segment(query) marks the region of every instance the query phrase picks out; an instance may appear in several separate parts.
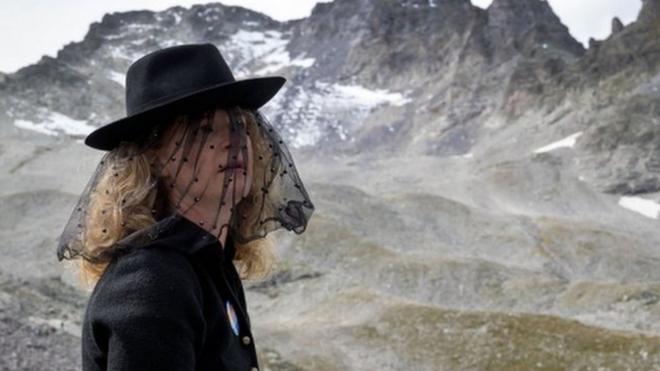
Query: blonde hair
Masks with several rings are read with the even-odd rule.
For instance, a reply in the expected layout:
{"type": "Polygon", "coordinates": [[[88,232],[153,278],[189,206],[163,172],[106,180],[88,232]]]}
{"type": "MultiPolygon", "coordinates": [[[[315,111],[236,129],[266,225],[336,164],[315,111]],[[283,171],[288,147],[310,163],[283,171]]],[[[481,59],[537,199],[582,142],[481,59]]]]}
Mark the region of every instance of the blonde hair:
{"type": "MultiPolygon", "coordinates": [[[[86,255],[99,256],[109,253],[115,248],[115,243],[132,232],[151,226],[157,221],[151,213],[157,202],[162,202],[162,195],[152,183],[156,181],[151,171],[150,156],[144,153],[137,153],[137,145],[133,143],[124,142],[108,153],[106,171],[101,177],[96,187],[96,191],[91,195],[85,227],[81,240],[86,255]]],[[[233,238],[235,249],[234,262],[241,278],[246,279],[262,279],[270,275],[277,260],[274,237],[269,234],[264,237],[242,244],[233,238]]],[[[78,278],[81,285],[88,287],[95,285],[110,262],[102,259],[90,260],[78,258],[78,278]]],[[[254,154],[253,159],[266,154],[269,142],[267,138],[251,135],[254,154]]],[[[258,133],[257,122],[252,112],[234,107],[243,118],[248,132],[258,133]]],[[[253,161],[253,179],[260,179],[267,170],[264,161],[253,161]]],[[[260,185],[253,181],[251,188],[246,198],[255,202],[261,195],[260,185]]],[[[259,209],[244,210],[247,219],[253,220],[259,217],[259,209]]]]}

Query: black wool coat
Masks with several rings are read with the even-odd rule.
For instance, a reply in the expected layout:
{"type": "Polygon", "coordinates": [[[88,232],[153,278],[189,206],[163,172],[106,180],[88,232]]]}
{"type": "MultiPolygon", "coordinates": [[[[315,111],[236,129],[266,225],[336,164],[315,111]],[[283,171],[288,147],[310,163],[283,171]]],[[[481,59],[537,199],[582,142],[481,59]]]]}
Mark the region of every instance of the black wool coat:
{"type": "Polygon", "coordinates": [[[169,230],[163,232],[149,244],[128,251],[112,260],[95,286],[88,300],[82,327],[82,371],[112,370],[135,371],[157,370],[162,371],[209,370],[258,371],[257,357],[251,331],[243,287],[233,264],[234,248],[229,235],[224,251],[217,239],[207,237],[212,235],[184,217],[180,217],[169,230]]]}

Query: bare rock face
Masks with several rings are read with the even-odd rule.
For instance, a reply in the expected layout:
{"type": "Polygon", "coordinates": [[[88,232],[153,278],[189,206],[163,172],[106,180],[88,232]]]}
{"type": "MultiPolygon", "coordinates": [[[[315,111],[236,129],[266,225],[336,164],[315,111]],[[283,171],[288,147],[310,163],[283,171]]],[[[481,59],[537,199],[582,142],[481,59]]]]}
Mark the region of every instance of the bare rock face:
{"type": "Polygon", "coordinates": [[[551,8],[548,2],[543,0],[496,0],[488,7],[488,26],[489,38],[500,48],[508,46],[524,53],[529,53],[533,50],[544,46],[559,49],[573,56],[580,56],[585,52],[582,45],[570,36],[567,26],[563,25],[551,8]]]}
{"type": "Polygon", "coordinates": [[[589,50],[565,75],[566,86],[584,92],[581,104],[587,131],[581,145],[583,157],[579,167],[585,173],[590,173],[594,185],[606,192],[621,194],[642,194],[660,190],[660,171],[657,165],[660,161],[657,145],[660,135],[657,123],[660,111],[656,103],[660,97],[660,25],[658,15],[658,0],[647,0],[644,4],[637,20],[604,40],[598,48],[589,50]]]}
{"type": "Polygon", "coordinates": [[[420,68],[427,75],[438,71],[458,53],[457,47],[478,21],[479,10],[471,5],[469,0],[457,0],[432,2],[420,0],[392,1],[358,0],[338,0],[328,3],[316,4],[309,18],[292,24],[292,38],[289,49],[293,55],[303,54],[315,57],[317,66],[322,67],[323,78],[330,77],[344,81],[350,79],[370,85],[386,85],[393,86],[412,85],[410,81],[420,74],[420,68]]]}
{"type": "Polygon", "coordinates": [[[510,120],[514,120],[532,107],[536,106],[539,96],[547,96],[545,86],[581,57],[585,52],[584,47],[571,36],[567,28],[554,13],[547,1],[535,0],[495,0],[487,10],[487,25],[485,29],[485,37],[491,47],[493,68],[500,68],[500,77],[505,76],[501,84],[503,88],[499,109],[510,120]]]}
{"type": "Polygon", "coordinates": [[[657,40],[660,35],[660,23],[647,21],[658,17],[657,6],[660,0],[647,0],[641,10],[637,21],[625,27],[615,18],[612,23],[614,34],[602,43],[602,47],[597,51],[590,51],[575,64],[576,70],[572,72],[577,80],[587,84],[597,83],[627,69],[633,69],[641,73],[652,73],[659,67],[657,62],[660,51],[660,44],[657,40]]]}
{"type": "MultiPolygon", "coordinates": [[[[638,21],[648,23],[656,22],[660,19],[660,0],[642,0],[643,5],[638,17],[638,21]]],[[[657,22],[654,26],[658,27],[657,22]]]]}
{"type": "Polygon", "coordinates": [[[618,33],[624,29],[624,26],[620,19],[618,17],[614,17],[612,21],[612,34],[614,34],[618,33]]]}

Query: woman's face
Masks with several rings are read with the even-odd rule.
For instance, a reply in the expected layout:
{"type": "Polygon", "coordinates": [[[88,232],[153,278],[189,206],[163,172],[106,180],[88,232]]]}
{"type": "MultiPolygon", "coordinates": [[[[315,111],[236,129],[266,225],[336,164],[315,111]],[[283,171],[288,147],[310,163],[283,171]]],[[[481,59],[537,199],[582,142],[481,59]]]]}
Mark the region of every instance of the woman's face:
{"type": "MultiPolygon", "coordinates": [[[[230,125],[228,113],[223,109],[218,108],[215,113],[213,122],[209,122],[211,129],[200,153],[201,140],[205,130],[200,130],[195,134],[183,125],[173,125],[167,128],[163,134],[163,146],[158,150],[157,155],[161,164],[166,162],[162,173],[165,177],[169,186],[171,200],[181,200],[181,195],[185,195],[181,203],[181,208],[185,210],[194,203],[199,207],[217,208],[220,199],[224,181],[228,172],[228,182],[223,200],[226,205],[236,204],[249,193],[252,184],[253,170],[253,149],[250,137],[246,135],[247,159],[241,149],[233,149],[236,158],[231,158],[229,146],[233,144],[230,135],[230,125]],[[181,158],[186,140],[182,138],[184,134],[196,136],[189,153],[190,160],[181,158]],[[200,152],[196,169],[194,159],[200,152]],[[176,173],[178,166],[182,166],[177,176],[176,173]],[[181,164],[181,159],[186,160],[181,164]]],[[[233,146],[238,146],[238,141],[235,137],[233,146]]],[[[208,129],[204,123],[202,127],[208,129]]]]}

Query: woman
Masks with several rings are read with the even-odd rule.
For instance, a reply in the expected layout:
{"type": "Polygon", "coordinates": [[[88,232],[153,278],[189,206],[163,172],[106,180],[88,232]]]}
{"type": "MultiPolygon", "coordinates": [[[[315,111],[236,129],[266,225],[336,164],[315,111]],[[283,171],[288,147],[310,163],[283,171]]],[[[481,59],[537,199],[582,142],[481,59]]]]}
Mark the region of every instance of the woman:
{"type": "Polygon", "coordinates": [[[91,147],[108,151],[85,188],[59,240],[58,255],[59,260],[79,258],[81,278],[85,283],[95,283],[86,309],[82,332],[83,370],[259,370],[241,278],[263,277],[269,273],[274,261],[273,244],[267,233],[282,227],[300,234],[304,231],[314,208],[297,172],[289,151],[277,132],[257,109],[274,95],[284,82],[282,76],[236,80],[213,44],[182,45],[158,50],[139,59],[127,70],[126,97],[127,117],[93,131],[84,142],[91,147]]]}

